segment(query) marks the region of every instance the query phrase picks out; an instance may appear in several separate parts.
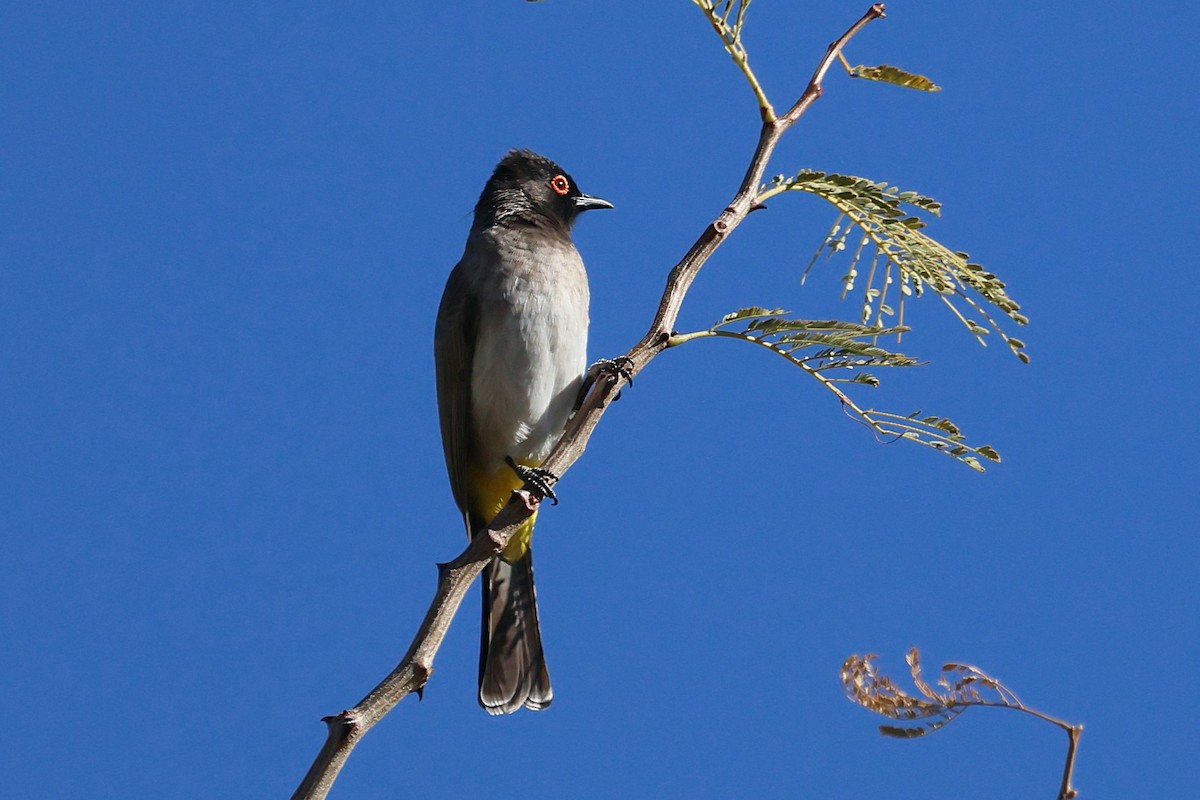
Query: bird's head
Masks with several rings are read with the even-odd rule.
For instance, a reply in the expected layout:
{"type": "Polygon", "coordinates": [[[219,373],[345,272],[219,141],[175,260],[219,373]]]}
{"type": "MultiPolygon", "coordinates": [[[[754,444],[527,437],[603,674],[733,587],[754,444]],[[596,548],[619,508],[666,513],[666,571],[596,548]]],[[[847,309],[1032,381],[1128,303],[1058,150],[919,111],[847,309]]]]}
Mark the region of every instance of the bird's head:
{"type": "Polygon", "coordinates": [[[528,150],[511,150],[497,165],[482,194],[476,207],[476,224],[488,225],[512,218],[537,224],[547,222],[560,227],[569,233],[577,216],[588,209],[613,208],[612,204],[602,199],[583,194],[572,177],[552,160],[528,150]]]}

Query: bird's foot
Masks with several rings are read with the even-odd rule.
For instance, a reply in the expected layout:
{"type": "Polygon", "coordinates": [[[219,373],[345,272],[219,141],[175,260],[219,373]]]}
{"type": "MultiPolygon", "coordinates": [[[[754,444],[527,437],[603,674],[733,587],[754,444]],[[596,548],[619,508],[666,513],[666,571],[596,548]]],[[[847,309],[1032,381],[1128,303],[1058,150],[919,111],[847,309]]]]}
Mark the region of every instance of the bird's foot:
{"type": "Polygon", "coordinates": [[[505,462],[525,484],[533,487],[543,496],[551,501],[552,505],[558,505],[558,499],[552,488],[553,484],[558,481],[559,477],[550,471],[539,467],[530,467],[518,463],[510,457],[506,455],[505,462]]]}
{"type": "MultiPolygon", "coordinates": [[[[584,400],[594,384],[601,376],[620,377],[625,379],[629,386],[634,386],[633,373],[634,361],[625,355],[612,359],[602,358],[590,366],[586,373],[575,404],[576,411],[581,407],[584,400]]],[[[613,401],[619,400],[622,393],[618,391],[613,401]]]]}
{"type": "Polygon", "coordinates": [[[611,375],[623,377],[631,388],[634,382],[633,375],[634,363],[632,359],[626,356],[620,356],[613,359],[600,359],[591,366],[588,372],[596,377],[603,375],[611,375]]]}

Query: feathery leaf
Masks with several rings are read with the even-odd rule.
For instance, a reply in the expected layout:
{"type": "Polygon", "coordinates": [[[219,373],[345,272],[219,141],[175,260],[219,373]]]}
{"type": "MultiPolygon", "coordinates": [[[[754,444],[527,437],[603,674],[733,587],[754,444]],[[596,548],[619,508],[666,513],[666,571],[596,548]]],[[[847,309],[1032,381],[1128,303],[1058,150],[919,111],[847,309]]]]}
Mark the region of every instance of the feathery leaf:
{"type": "Polygon", "coordinates": [[[843,296],[855,287],[867,242],[874,248],[865,287],[862,320],[881,326],[897,311],[889,295],[899,282],[899,317],[902,321],[906,299],[920,296],[930,287],[982,344],[984,336],[994,329],[1023,363],[1029,360],[1024,341],[1007,335],[976,295],[1021,326],[1029,322],[1017,303],[1007,294],[1004,282],[962,252],[952,251],[923,232],[927,224],[920,214],[940,215],[942,205],[933,198],[859,177],[804,170],[792,177],[778,176],[761,188],[759,202],[785,191],[802,191],[819,196],[838,208],[840,216],[804,272],[805,278],[823,252],[828,257],[847,249],[846,240],[852,228],[862,230],[863,238],[852,257],[850,266],[843,278],[843,296]],[[986,324],[968,318],[958,304],[982,318],[986,324]]]}
{"type": "Polygon", "coordinates": [[[865,385],[874,388],[880,385],[879,378],[865,370],[873,368],[919,366],[922,362],[907,355],[887,349],[879,344],[881,337],[898,336],[909,329],[902,326],[886,327],[834,320],[804,320],[788,317],[785,310],[751,306],[726,314],[707,330],[672,336],[672,346],[694,339],[714,337],[742,340],[763,347],[799,367],[837,396],[846,412],[871,429],[880,441],[914,441],[951,456],[975,470],[984,471],[980,457],[993,462],[1000,461],[999,453],[990,445],[968,446],[958,426],[947,418],[932,415],[919,419],[920,412],[905,416],[861,407],[837,384],[865,385]]]}

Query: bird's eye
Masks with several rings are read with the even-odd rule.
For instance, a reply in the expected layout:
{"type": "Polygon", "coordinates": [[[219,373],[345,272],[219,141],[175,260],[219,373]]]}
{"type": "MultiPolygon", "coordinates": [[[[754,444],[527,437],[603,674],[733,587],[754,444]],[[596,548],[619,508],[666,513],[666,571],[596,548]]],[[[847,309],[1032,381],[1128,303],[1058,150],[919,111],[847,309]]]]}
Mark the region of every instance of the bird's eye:
{"type": "Polygon", "coordinates": [[[554,192],[560,195],[566,195],[570,190],[570,185],[568,179],[562,175],[556,175],[550,182],[550,186],[554,192]]]}

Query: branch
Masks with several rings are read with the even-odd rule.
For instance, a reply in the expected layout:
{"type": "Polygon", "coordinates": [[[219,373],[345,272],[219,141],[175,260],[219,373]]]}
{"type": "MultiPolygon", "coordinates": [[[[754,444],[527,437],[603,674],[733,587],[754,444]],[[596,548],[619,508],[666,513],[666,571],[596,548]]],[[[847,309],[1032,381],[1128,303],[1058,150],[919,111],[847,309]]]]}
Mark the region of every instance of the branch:
{"type": "MultiPolygon", "coordinates": [[[[502,550],[518,527],[535,512],[544,498],[535,488],[517,490],[485,531],[481,531],[454,561],[439,566],[438,590],[409,650],[396,668],[356,706],[324,720],[328,727],[327,740],[292,798],[296,800],[324,800],[350,754],[361,738],[408,694],[421,692],[433,670],[433,661],[467,590],[486,564],[502,550]]],[[[625,356],[629,379],[637,375],[649,362],[667,348],[685,296],[703,264],[755,207],[755,197],[772,154],[782,136],[822,94],[822,80],[842,49],[870,21],[884,16],[884,4],[878,3],[829,46],[800,98],[783,117],[764,119],[759,140],[740,187],[728,206],[706,229],[670,273],[653,322],[644,337],[625,356]]],[[[594,383],[578,412],[572,417],[556,447],[541,467],[560,478],[580,458],[606,409],[628,379],[620,375],[609,374],[594,383]]]]}
{"type": "Polygon", "coordinates": [[[353,708],[323,719],[327,726],[327,740],[292,798],[325,798],[350,754],[360,739],[407,695],[414,692],[420,695],[433,670],[433,661],[468,590],[488,562],[503,550],[509,539],[541,501],[520,489],[486,530],[474,537],[463,552],[451,562],[438,565],[438,588],[425,617],[407,653],[394,670],[353,708]]]}
{"type": "Polygon", "coordinates": [[[1063,729],[1069,737],[1069,741],[1058,800],[1073,800],[1078,794],[1071,781],[1083,725],[1074,725],[1027,706],[1003,683],[973,665],[954,663],[943,664],[936,689],[923,679],[919,651],[915,646],[906,656],[913,682],[921,695],[909,694],[888,676],[879,673],[875,665],[876,655],[852,655],[842,666],[841,677],[848,699],[870,710],[893,719],[920,723],[903,726],[880,725],[881,734],[898,738],[915,738],[944,727],[970,707],[1006,708],[1030,715],[1063,729]],[[991,692],[991,699],[982,692],[991,692]]]}

